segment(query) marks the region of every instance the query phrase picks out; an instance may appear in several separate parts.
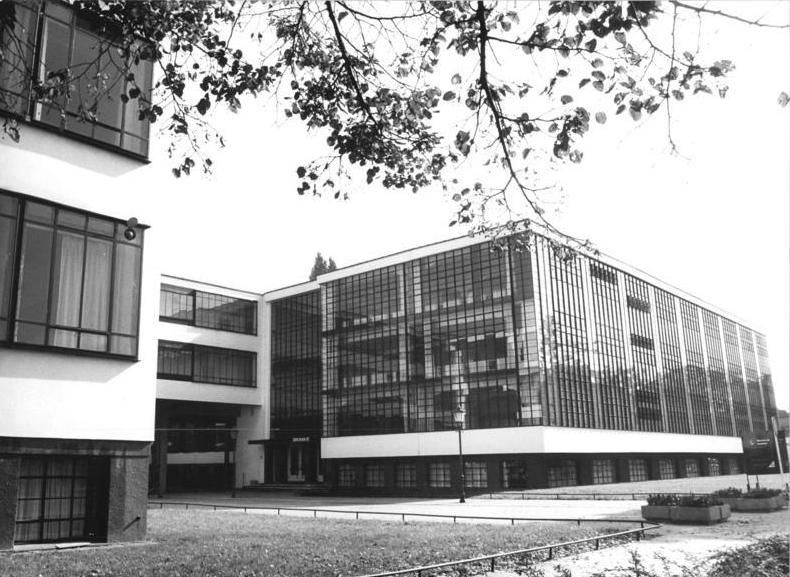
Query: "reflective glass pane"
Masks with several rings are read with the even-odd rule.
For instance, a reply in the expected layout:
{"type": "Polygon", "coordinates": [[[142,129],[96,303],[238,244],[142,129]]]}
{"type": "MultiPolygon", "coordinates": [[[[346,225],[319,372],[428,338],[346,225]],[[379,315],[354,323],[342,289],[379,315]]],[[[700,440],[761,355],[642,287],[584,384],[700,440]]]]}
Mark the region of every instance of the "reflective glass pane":
{"type": "Polygon", "coordinates": [[[140,249],[129,245],[118,244],[116,247],[114,287],[112,317],[112,332],[133,335],[137,334],[140,273],[140,249]]]}
{"type": "Polygon", "coordinates": [[[18,304],[17,319],[44,322],[46,318],[50,278],[50,268],[53,234],[52,228],[29,223],[25,223],[24,228],[21,275],[18,298],[18,304]]]}

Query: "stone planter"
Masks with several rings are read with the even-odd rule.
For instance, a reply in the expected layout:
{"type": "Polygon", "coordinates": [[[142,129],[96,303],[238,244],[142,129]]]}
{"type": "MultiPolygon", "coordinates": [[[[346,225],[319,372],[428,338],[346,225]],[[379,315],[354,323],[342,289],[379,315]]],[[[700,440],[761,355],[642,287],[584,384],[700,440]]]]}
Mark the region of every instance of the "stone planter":
{"type": "Polygon", "coordinates": [[[730,515],[730,506],[725,504],[706,507],[659,506],[642,506],[642,515],[646,520],[655,521],[668,521],[676,523],[703,524],[711,524],[725,521],[730,515]]]}
{"type": "Polygon", "coordinates": [[[732,511],[745,512],[763,512],[779,510],[785,506],[786,502],[783,495],[778,495],[773,497],[755,498],[732,497],[721,499],[724,503],[729,505],[732,511]]]}

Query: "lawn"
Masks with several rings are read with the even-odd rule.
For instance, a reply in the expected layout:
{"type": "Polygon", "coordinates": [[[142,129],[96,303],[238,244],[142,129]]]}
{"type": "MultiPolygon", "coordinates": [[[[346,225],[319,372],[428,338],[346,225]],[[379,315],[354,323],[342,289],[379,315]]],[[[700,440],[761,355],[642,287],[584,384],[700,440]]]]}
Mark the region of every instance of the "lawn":
{"type": "Polygon", "coordinates": [[[625,529],[611,524],[594,524],[578,527],[573,523],[533,523],[516,525],[458,524],[415,522],[406,523],[365,520],[319,519],[209,511],[164,509],[149,511],[148,544],[73,550],[0,554],[0,577],[303,577],[354,576],[554,543],[625,529]]]}

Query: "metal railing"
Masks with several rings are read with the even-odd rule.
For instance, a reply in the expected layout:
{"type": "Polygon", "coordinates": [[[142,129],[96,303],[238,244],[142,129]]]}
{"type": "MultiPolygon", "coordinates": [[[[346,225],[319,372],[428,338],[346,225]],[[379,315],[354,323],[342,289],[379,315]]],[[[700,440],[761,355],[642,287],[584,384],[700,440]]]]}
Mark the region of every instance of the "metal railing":
{"type": "Polygon", "coordinates": [[[491,493],[478,495],[479,498],[485,498],[494,500],[501,499],[526,500],[646,500],[650,496],[658,493],[663,494],[672,494],[680,497],[687,496],[696,497],[709,495],[711,493],[701,493],[658,491],[650,491],[652,492],[608,493],[560,493],[542,493],[526,492],[516,493],[512,492],[508,493],[491,493]]]}
{"type": "Polygon", "coordinates": [[[517,522],[534,522],[539,521],[576,523],[578,527],[583,523],[640,523],[640,529],[648,529],[653,524],[640,519],[630,518],[570,518],[481,516],[471,515],[406,512],[358,510],[322,508],[271,506],[205,503],[185,501],[154,500],[149,502],[149,508],[157,508],[162,509],[166,506],[182,506],[187,510],[191,508],[195,509],[226,510],[241,510],[246,513],[251,510],[272,511],[279,515],[283,512],[290,512],[311,513],[314,518],[320,513],[339,514],[353,516],[357,520],[364,516],[386,516],[399,518],[403,523],[408,518],[434,518],[451,519],[455,525],[459,520],[498,521],[507,522],[513,526],[517,522]]]}
{"type": "Polygon", "coordinates": [[[517,522],[533,522],[537,521],[575,523],[579,526],[583,523],[639,523],[639,528],[594,536],[582,539],[477,557],[379,573],[365,575],[360,577],[390,577],[413,574],[421,577],[424,573],[444,568],[485,563],[494,572],[498,560],[521,556],[534,556],[546,552],[547,556],[545,560],[552,560],[561,549],[591,543],[595,551],[600,549],[601,542],[632,537],[639,542],[644,536],[646,531],[658,529],[661,525],[640,519],[628,518],[609,518],[603,519],[591,518],[502,517],[405,512],[369,511],[323,508],[285,507],[206,503],[183,501],[149,501],[149,509],[158,505],[160,510],[171,506],[197,509],[224,510],[240,510],[245,513],[258,510],[273,511],[279,516],[283,512],[297,512],[311,514],[316,519],[319,513],[341,514],[352,516],[357,520],[364,516],[381,516],[398,517],[405,523],[407,518],[435,518],[452,519],[454,524],[461,520],[496,521],[509,522],[512,526],[517,522]]]}
{"type": "MultiPolygon", "coordinates": [[[[486,564],[486,570],[495,571],[497,560],[505,558],[521,556],[533,556],[547,551],[547,557],[541,561],[549,561],[555,558],[556,554],[559,549],[590,543],[594,545],[594,550],[599,550],[601,541],[633,536],[638,541],[645,536],[643,532],[661,527],[651,523],[649,527],[644,527],[594,537],[514,551],[454,561],[445,562],[429,565],[373,574],[367,574],[360,577],[391,577],[403,575],[416,575],[420,577],[425,573],[439,569],[474,564],[486,564]]],[[[537,562],[533,559],[529,558],[531,563],[537,562]]]]}

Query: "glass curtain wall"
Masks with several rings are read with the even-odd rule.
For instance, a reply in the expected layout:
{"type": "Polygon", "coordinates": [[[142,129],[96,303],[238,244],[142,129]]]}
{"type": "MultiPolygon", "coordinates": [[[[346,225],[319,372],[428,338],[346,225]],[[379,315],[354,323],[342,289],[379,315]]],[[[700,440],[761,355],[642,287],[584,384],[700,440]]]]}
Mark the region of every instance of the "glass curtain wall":
{"type": "Polygon", "coordinates": [[[764,428],[775,407],[764,337],[613,266],[586,256],[560,254],[547,240],[536,236],[528,244],[530,249],[514,250],[515,243],[482,243],[340,278],[320,285],[323,308],[322,399],[324,437],[451,430],[453,412],[460,403],[465,407],[467,429],[541,425],[662,432],[728,435],[764,428]]]}
{"type": "Polygon", "coordinates": [[[321,325],[320,292],[316,291],[274,301],[271,306],[272,316],[272,342],[271,397],[272,431],[274,437],[319,436],[321,428],[320,388],[321,384],[321,325]]]}

